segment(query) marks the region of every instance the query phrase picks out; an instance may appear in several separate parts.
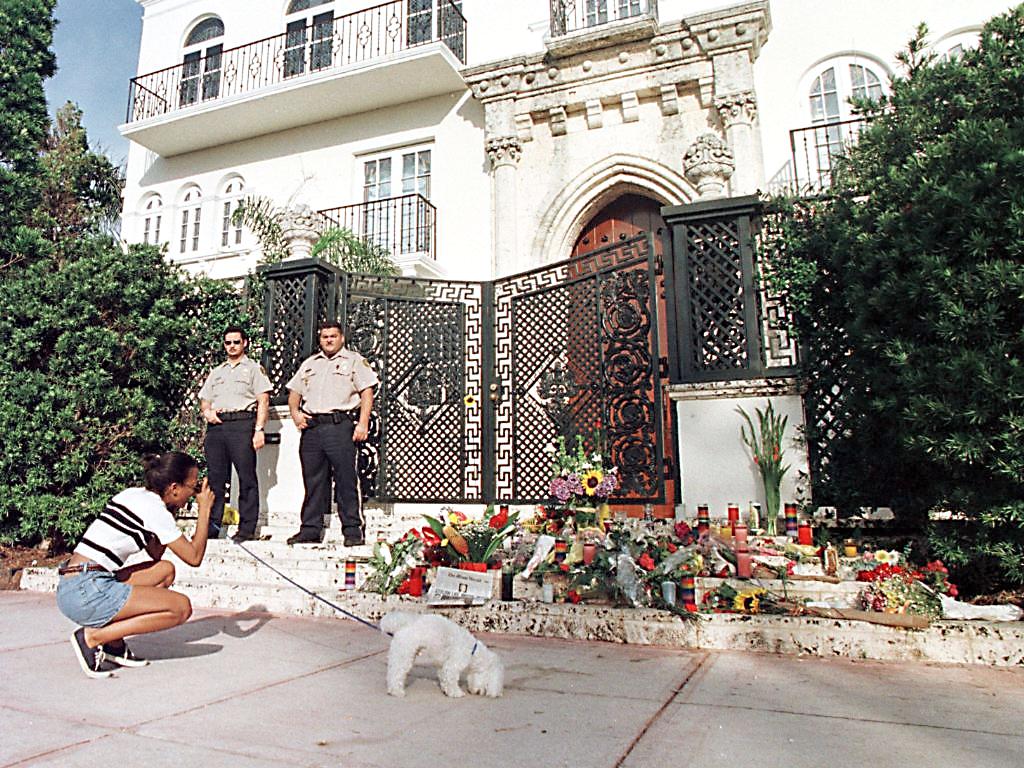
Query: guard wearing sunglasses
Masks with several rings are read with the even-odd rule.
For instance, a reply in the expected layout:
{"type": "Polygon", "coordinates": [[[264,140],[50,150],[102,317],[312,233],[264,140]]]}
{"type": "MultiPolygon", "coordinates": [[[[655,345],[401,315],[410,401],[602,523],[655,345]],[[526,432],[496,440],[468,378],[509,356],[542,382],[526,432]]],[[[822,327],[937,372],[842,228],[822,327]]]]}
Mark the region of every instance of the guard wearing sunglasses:
{"type": "Polygon", "coordinates": [[[262,367],[247,356],[248,336],[242,328],[234,326],[225,329],[223,340],[227,360],[212,370],[199,392],[202,413],[207,423],[204,451],[207,463],[209,484],[215,495],[215,502],[210,516],[209,538],[219,537],[225,501],[229,495],[232,465],[237,473],[239,481],[239,527],[234,539],[241,542],[256,539],[259,513],[259,495],[256,471],[256,454],[265,444],[264,432],[269,410],[269,396],[272,386],[262,367]]]}

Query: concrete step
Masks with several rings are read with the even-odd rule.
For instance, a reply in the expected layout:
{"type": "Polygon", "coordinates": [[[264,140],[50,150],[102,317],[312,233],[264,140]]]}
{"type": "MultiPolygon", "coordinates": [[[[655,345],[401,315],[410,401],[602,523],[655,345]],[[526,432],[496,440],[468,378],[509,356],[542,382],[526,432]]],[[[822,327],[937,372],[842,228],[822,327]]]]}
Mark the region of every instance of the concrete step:
{"type": "MultiPolygon", "coordinates": [[[[174,588],[188,596],[195,606],[231,610],[249,610],[299,616],[336,616],[337,612],[326,604],[271,574],[273,581],[261,579],[257,581],[238,581],[226,582],[217,578],[205,578],[197,574],[191,574],[177,581],[174,588]]],[[[313,590],[329,601],[339,604],[339,596],[344,595],[344,590],[322,588],[313,590]]]]}
{"type": "Polygon", "coordinates": [[[289,546],[278,542],[246,542],[245,549],[230,542],[215,542],[209,549],[202,565],[196,570],[170,556],[176,563],[179,581],[190,578],[192,573],[202,578],[222,581],[226,583],[271,581],[280,579],[266,566],[251,555],[257,556],[274,568],[310,589],[344,589],[347,563],[356,563],[356,585],[360,587],[370,570],[368,564],[373,549],[368,546],[346,548],[331,544],[289,546]]]}
{"type": "MultiPolygon", "coordinates": [[[[423,528],[426,524],[422,512],[403,508],[397,510],[389,505],[384,507],[371,506],[364,509],[365,531],[365,540],[369,542],[397,540],[412,528],[423,528]]],[[[275,540],[285,541],[299,530],[299,514],[296,510],[293,514],[274,514],[267,518],[259,527],[259,534],[275,540]]],[[[324,532],[323,541],[327,543],[341,543],[344,537],[339,516],[333,511],[324,521],[324,532]]],[[[191,536],[195,526],[195,518],[181,520],[181,528],[191,536]]],[[[228,526],[222,536],[228,537],[237,531],[237,526],[228,526]]]]}

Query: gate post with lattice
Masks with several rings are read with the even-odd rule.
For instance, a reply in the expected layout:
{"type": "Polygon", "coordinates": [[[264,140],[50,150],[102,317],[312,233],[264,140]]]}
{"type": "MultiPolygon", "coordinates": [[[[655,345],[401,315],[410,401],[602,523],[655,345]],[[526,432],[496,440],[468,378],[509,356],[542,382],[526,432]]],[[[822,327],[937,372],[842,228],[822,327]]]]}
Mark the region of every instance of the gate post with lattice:
{"type": "Polygon", "coordinates": [[[265,314],[266,344],[262,361],[273,387],[271,398],[272,404],[279,405],[287,402],[287,392],[284,385],[296,371],[302,361],[317,349],[317,329],[320,323],[329,319],[338,319],[337,315],[343,272],[335,266],[316,258],[286,261],[261,268],[260,272],[265,281],[264,310],[265,314]]]}
{"type": "Polygon", "coordinates": [[[782,483],[783,498],[804,501],[808,462],[802,438],[805,411],[799,389],[797,344],[790,334],[783,302],[767,288],[766,266],[757,262],[761,204],[757,196],[744,196],[663,208],[661,212],[671,232],[671,256],[666,259],[666,300],[670,341],[670,397],[675,403],[679,437],[680,471],[685,512],[691,514],[696,504],[707,503],[722,516],[728,503],[764,502],[759,473],[740,437],[741,407],[751,416],[768,402],[789,418],[784,447],[791,469],[782,483]]]}

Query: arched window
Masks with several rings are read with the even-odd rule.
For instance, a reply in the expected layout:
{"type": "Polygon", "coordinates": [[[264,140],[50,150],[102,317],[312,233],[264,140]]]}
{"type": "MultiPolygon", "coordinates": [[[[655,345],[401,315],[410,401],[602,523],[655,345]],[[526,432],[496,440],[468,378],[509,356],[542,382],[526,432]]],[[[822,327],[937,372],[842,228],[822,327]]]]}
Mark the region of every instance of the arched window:
{"type": "Polygon", "coordinates": [[[179,253],[195,252],[199,250],[202,204],[202,193],[198,186],[190,186],[181,197],[179,205],[179,220],[180,224],[179,235],[179,253]]]}
{"type": "Polygon", "coordinates": [[[241,245],[243,228],[241,224],[234,224],[231,219],[234,212],[239,206],[245,187],[245,181],[240,177],[233,177],[224,184],[221,190],[221,248],[229,248],[241,245]]]}
{"type": "Polygon", "coordinates": [[[833,58],[814,67],[801,81],[813,130],[801,131],[793,137],[793,148],[798,166],[805,166],[812,184],[828,187],[834,158],[844,153],[846,147],[856,140],[862,123],[857,118],[852,101],[865,99],[876,101],[882,98],[886,89],[883,83],[888,74],[880,64],[863,56],[847,55],[833,58]]]}
{"type": "Polygon", "coordinates": [[[290,16],[315,9],[320,10],[287,21],[286,28],[284,67],[284,77],[292,77],[308,71],[313,72],[329,67],[333,59],[334,12],[330,5],[333,0],[292,0],[289,4],[286,15],[290,16]]]}
{"type": "Polygon", "coordinates": [[[813,124],[828,123],[853,118],[851,99],[862,99],[879,100],[883,94],[882,80],[874,67],[851,57],[844,57],[844,59],[826,63],[811,82],[808,91],[809,108],[813,124]]]}
{"type": "Polygon", "coordinates": [[[963,55],[965,50],[976,48],[980,37],[980,28],[968,28],[949,33],[938,39],[932,47],[933,51],[944,61],[958,58],[963,55]]]}
{"type": "Polygon", "coordinates": [[[224,26],[220,18],[210,17],[197,23],[186,36],[179,94],[179,107],[193,104],[200,100],[205,101],[219,97],[221,78],[224,26]]]}
{"type": "Polygon", "coordinates": [[[291,0],[288,6],[286,13],[288,15],[308,10],[314,7],[330,4],[334,0],[291,0]]]}
{"type": "Polygon", "coordinates": [[[203,43],[224,36],[224,23],[218,18],[212,17],[203,20],[196,24],[187,36],[185,43],[186,47],[203,43]]]}
{"type": "Polygon", "coordinates": [[[156,194],[152,194],[145,197],[142,201],[140,215],[142,219],[142,243],[159,245],[161,241],[162,207],[162,198],[156,194]]]}

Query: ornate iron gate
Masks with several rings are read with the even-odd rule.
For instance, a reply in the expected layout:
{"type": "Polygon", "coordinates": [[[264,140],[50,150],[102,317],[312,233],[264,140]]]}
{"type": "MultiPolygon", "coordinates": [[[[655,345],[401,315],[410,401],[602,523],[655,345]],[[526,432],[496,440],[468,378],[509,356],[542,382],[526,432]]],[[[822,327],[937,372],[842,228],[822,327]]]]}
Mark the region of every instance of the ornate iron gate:
{"type": "Polygon", "coordinates": [[[604,434],[611,460],[621,471],[623,502],[662,502],[665,494],[657,310],[662,275],[650,236],[646,235],[583,256],[490,283],[346,275],[316,260],[267,268],[267,328],[271,346],[266,365],[275,387],[275,403],[287,398],[283,385],[315,343],[315,325],[330,315],[345,319],[347,342],[377,368],[382,382],[375,404],[383,425],[378,451],[377,499],[412,502],[542,502],[548,499],[552,453],[558,437],[580,435],[593,450],[595,429],[604,434]]]}

